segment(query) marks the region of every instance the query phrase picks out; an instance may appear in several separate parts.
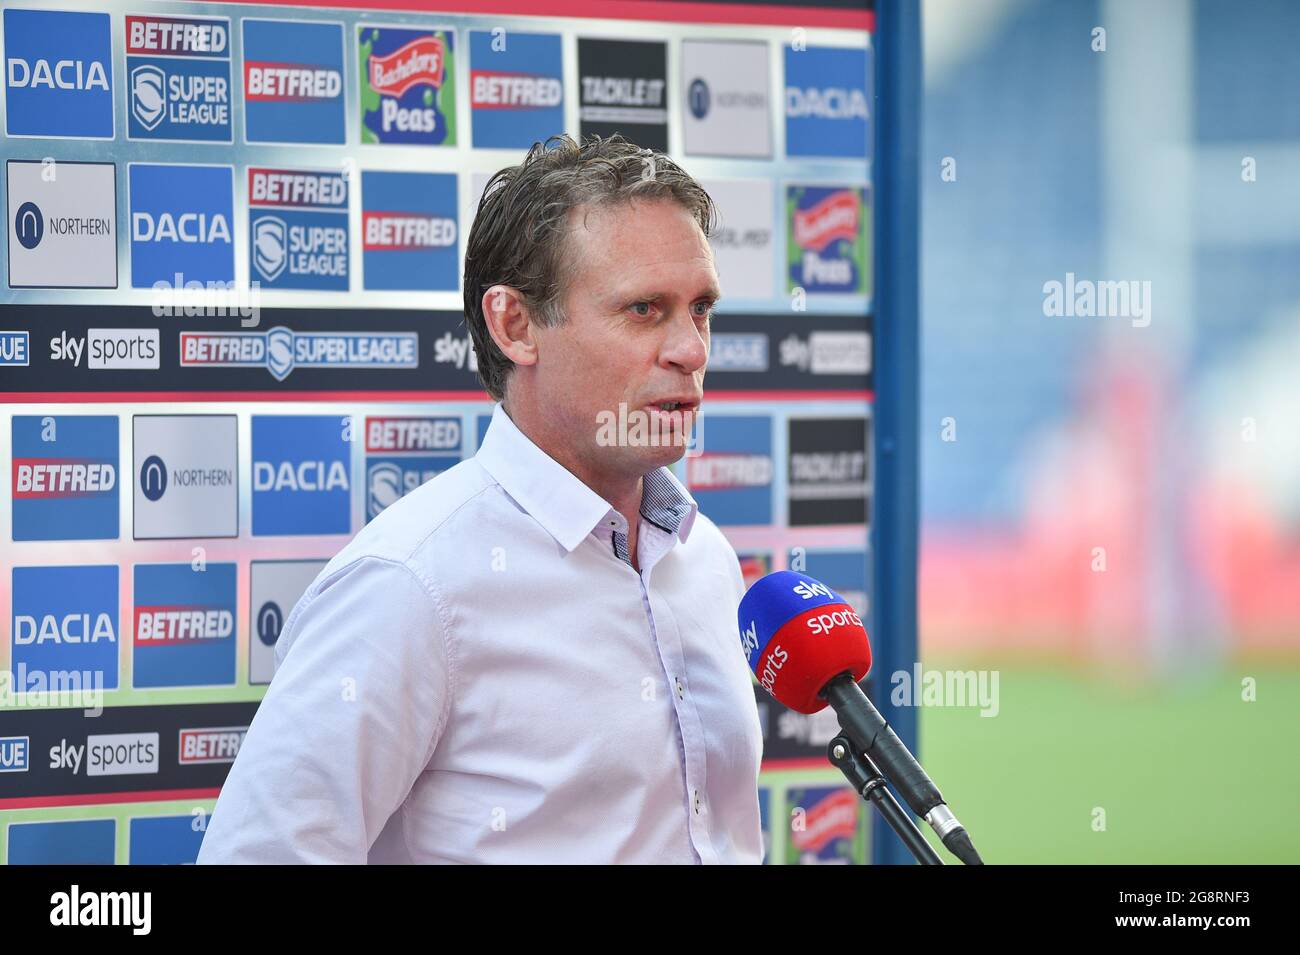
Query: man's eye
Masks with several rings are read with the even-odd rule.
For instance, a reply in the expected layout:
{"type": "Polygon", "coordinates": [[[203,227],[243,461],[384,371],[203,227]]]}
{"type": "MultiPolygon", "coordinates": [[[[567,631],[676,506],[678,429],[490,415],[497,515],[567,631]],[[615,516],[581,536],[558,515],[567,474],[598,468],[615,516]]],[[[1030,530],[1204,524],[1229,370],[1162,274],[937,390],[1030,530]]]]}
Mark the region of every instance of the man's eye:
{"type": "Polygon", "coordinates": [[[638,317],[649,317],[654,306],[648,302],[637,302],[630,307],[638,317]]]}
{"type": "Polygon", "coordinates": [[[708,318],[712,315],[713,303],[707,302],[700,302],[695,304],[695,313],[697,318],[708,318]]]}

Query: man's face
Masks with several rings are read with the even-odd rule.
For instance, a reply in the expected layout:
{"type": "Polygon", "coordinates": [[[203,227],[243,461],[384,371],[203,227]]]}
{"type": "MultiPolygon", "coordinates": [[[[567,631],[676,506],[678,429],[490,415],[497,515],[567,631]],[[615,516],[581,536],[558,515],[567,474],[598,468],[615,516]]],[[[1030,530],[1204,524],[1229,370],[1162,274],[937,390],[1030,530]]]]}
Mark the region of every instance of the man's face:
{"type": "Polygon", "coordinates": [[[679,459],[686,448],[679,424],[692,419],[699,406],[710,342],[710,312],[720,293],[711,247],[692,215],[672,201],[652,200],[628,204],[577,208],[571,215],[562,281],[568,284],[561,305],[568,319],[558,327],[535,329],[538,352],[536,392],[551,432],[591,473],[636,477],[679,459]],[[627,421],[627,440],[609,441],[611,429],[600,424],[619,421],[620,413],[627,421]],[[648,441],[635,440],[638,417],[645,429],[648,441]],[[677,411],[660,407],[674,401],[683,403],[677,411]]]}

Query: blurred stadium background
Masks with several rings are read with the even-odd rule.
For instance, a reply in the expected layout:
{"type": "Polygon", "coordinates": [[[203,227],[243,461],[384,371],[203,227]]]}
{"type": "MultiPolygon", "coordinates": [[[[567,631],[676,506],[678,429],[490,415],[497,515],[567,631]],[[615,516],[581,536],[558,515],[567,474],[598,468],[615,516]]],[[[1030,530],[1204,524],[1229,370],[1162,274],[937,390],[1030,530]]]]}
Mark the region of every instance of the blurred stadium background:
{"type": "Polygon", "coordinates": [[[922,759],[968,825],[986,859],[1001,862],[1296,862],[1300,857],[1300,820],[1290,810],[1300,785],[1300,195],[1300,5],[1290,0],[1072,0],[925,0],[923,14],[925,96],[922,151],[922,445],[921,653],[927,667],[997,669],[1001,708],[993,719],[973,709],[926,708],[920,715],[922,759]],[[1150,320],[1045,316],[1043,285],[1069,273],[1081,280],[1151,282],[1150,320]]]}

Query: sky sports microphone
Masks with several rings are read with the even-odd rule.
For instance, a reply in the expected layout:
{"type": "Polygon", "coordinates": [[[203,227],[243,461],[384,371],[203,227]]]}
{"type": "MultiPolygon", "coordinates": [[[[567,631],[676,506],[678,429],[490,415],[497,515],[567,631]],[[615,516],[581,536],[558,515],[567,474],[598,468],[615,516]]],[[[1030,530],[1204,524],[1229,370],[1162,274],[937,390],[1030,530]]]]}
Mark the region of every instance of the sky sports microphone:
{"type": "Polygon", "coordinates": [[[941,793],[857,684],[871,668],[871,648],[861,618],[843,598],[815,579],[794,571],[777,571],[755,582],[741,600],[738,616],[741,643],[750,666],[763,688],[782,704],[798,712],[812,715],[828,705],[832,706],[846,735],[894,785],[913,812],[925,820],[951,852],[966,864],[982,864],[964,828],[945,804],[941,793]]]}

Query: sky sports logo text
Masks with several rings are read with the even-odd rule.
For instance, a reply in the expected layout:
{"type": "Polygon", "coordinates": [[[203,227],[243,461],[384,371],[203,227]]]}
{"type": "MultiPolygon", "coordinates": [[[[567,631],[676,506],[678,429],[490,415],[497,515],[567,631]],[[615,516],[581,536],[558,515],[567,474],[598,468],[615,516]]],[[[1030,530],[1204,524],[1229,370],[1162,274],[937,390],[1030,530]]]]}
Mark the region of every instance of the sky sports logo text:
{"type": "Polygon", "coordinates": [[[85,745],[70,744],[65,737],[49,749],[49,770],[69,770],[74,775],[93,777],[158,774],[159,768],[159,733],[153,732],[109,734],[87,736],[85,745]]]}
{"type": "Polygon", "coordinates": [[[184,367],[262,367],[281,382],[297,367],[328,369],[339,368],[416,369],[419,361],[417,332],[296,332],[284,327],[277,327],[264,332],[180,332],[180,365],[184,367]]]}
{"type": "Polygon", "coordinates": [[[160,366],[160,329],[105,329],[89,328],[84,336],[71,335],[65,330],[50,339],[50,361],[66,361],[79,368],[84,356],[86,368],[90,370],[157,370],[160,366]]]}

